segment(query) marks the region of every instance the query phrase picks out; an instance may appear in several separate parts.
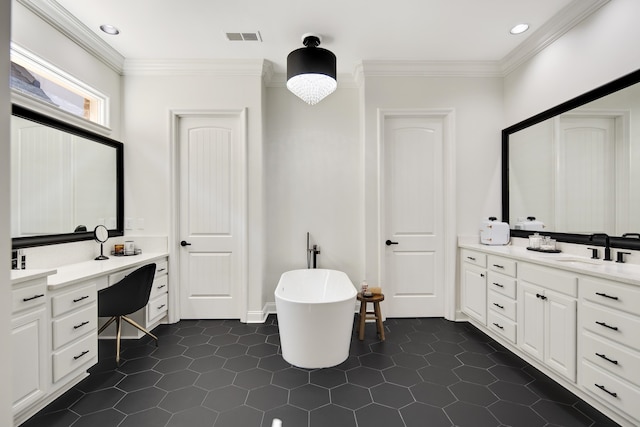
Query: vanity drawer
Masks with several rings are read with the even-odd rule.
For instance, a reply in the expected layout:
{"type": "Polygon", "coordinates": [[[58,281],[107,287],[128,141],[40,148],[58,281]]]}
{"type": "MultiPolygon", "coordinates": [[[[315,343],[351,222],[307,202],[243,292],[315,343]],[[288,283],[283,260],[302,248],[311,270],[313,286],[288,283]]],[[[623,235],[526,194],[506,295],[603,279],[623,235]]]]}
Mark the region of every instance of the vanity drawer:
{"type": "Polygon", "coordinates": [[[157,320],[166,314],[168,309],[168,295],[165,293],[154,299],[149,302],[147,308],[147,322],[151,323],[156,320],[157,320]]]}
{"type": "Polygon", "coordinates": [[[502,274],[491,271],[489,271],[488,276],[488,289],[497,292],[506,296],[515,300],[517,287],[516,286],[516,279],[502,274]]]}
{"type": "Polygon", "coordinates": [[[150,300],[152,300],[156,297],[164,293],[167,293],[168,289],[168,275],[163,275],[154,279],[150,295],[150,300]]]}
{"type": "Polygon", "coordinates": [[[500,257],[489,255],[487,261],[489,269],[512,277],[516,277],[516,261],[500,257]]]}
{"type": "Polygon", "coordinates": [[[526,263],[520,263],[518,274],[518,278],[527,282],[538,285],[557,292],[563,293],[570,296],[577,297],[577,284],[578,280],[576,275],[555,269],[537,266],[526,263]]]}
{"type": "Polygon", "coordinates": [[[516,323],[492,311],[489,311],[487,317],[487,325],[492,331],[496,332],[515,344],[516,342],[516,323]]]}
{"type": "Polygon", "coordinates": [[[583,331],[581,345],[582,353],[582,357],[602,368],[634,383],[640,386],[640,353],[629,350],[608,340],[593,334],[587,331],[583,331]]]}
{"type": "Polygon", "coordinates": [[[164,260],[160,261],[156,261],[156,268],[155,277],[157,278],[162,275],[166,275],[168,272],[168,262],[167,260],[164,260]]]}
{"type": "Polygon", "coordinates": [[[596,367],[583,359],[582,364],[582,386],[591,393],[606,402],[628,414],[635,419],[640,419],[640,389],[596,367]]]}
{"type": "Polygon", "coordinates": [[[481,267],[486,268],[487,262],[487,258],[486,254],[465,249],[462,249],[462,260],[465,262],[476,265],[481,267]]]}
{"type": "Polygon", "coordinates": [[[97,362],[97,333],[92,333],[73,344],[57,352],[54,352],[52,356],[53,377],[53,381],[56,382],[77,369],[90,362],[92,364],[97,362]]]}
{"type": "Polygon", "coordinates": [[[62,294],[53,296],[51,299],[52,317],[56,317],[60,315],[75,309],[95,302],[97,298],[96,284],[92,282],[92,284],[78,288],[62,294]]]}
{"type": "Polygon", "coordinates": [[[623,311],[636,314],[640,305],[640,288],[628,285],[620,284],[600,279],[586,278],[580,278],[579,283],[579,290],[582,299],[623,311]]]}
{"type": "Polygon", "coordinates": [[[30,282],[31,284],[28,286],[16,288],[12,289],[12,311],[13,313],[41,305],[46,302],[46,297],[45,299],[47,285],[46,278],[43,278],[39,280],[30,282]]]}
{"type": "Polygon", "coordinates": [[[512,299],[508,297],[493,291],[489,291],[488,296],[488,305],[489,309],[496,312],[502,315],[511,320],[516,321],[516,300],[512,299]]]}
{"type": "Polygon", "coordinates": [[[97,305],[95,303],[87,307],[52,322],[52,341],[54,350],[90,332],[95,332],[97,327],[97,305]]]}
{"type": "Polygon", "coordinates": [[[580,309],[582,323],[583,327],[599,335],[603,336],[630,347],[636,350],[640,350],[640,318],[622,313],[615,312],[609,309],[593,304],[587,302],[583,302],[580,309]]]}

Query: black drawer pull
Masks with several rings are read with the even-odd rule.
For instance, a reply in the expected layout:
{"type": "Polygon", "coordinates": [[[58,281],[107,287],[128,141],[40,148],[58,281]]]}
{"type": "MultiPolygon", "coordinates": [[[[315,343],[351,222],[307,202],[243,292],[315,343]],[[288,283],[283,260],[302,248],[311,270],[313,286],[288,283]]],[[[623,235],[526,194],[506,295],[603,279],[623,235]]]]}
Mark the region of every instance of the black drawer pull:
{"type": "Polygon", "coordinates": [[[484,278],[485,276],[482,272],[480,275],[481,278],[484,278]]]}
{"type": "Polygon", "coordinates": [[[80,298],[74,299],[73,298],[73,303],[75,303],[83,300],[89,298],[89,296],[87,295],[81,297],[80,298]]]}
{"type": "Polygon", "coordinates": [[[493,281],[493,285],[498,286],[496,287],[504,288],[504,285],[494,282],[493,281]]]}
{"type": "Polygon", "coordinates": [[[162,272],[166,270],[166,268],[161,268],[157,270],[157,274],[158,273],[162,272]]]}
{"type": "Polygon", "coordinates": [[[599,385],[594,383],[595,386],[604,391],[610,395],[614,397],[617,397],[617,393],[613,392],[610,391],[606,389],[604,385],[599,385]]]}
{"type": "Polygon", "coordinates": [[[501,309],[505,309],[503,308],[505,307],[497,303],[493,303],[493,305],[501,309]]]}
{"type": "Polygon", "coordinates": [[[74,360],[77,360],[90,352],[88,351],[90,350],[86,350],[84,351],[80,354],[76,356],[73,356],[74,360]]]}
{"type": "Polygon", "coordinates": [[[497,268],[504,269],[504,266],[496,264],[493,264],[493,266],[497,268]]]}
{"type": "Polygon", "coordinates": [[[166,304],[163,304],[157,307],[158,311],[159,310],[163,308],[163,306],[164,308],[166,304]]]}
{"type": "Polygon", "coordinates": [[[494,325],[500,329],[504,329],[504,327],[494,322],[493,325],[494,325]]]}
{"type": "Polygon", "coordinates": [[[595,294],[599,296],[600,296],[611,299],[616,300],[620,299],[617,297],[608,295],[604,293],[596,292],[595,294]]]}
{"type": "Polygon", "coordinates": [[[157,289],[161,289],[165,287],[167,285],[162,284],[164,285],[157,286],[157,289]]]}
{"type": "Polygon", "coordinates": [[[44,294],[39,294],[31,297],[25,298],[23,298],[23,302],[25,302],[37,299],[38,298],[44,297],[44,294]]]}
{"type": "Polygon", "coordinates": [[[617,331],[618,329],[618,327],[609,325],[604,322],[595,321],[595,323],[602,326],[610,329],[613,330],[617,331]]]}
{"type": "Polygon", "coordinates": [[[617,365],[619,361],[610,359],[604,354],[600,354],[596,352],[595,355],[609,362],[617,365]]]}
{"type": "Polygon", "coordinates": [[[467,260],[468,259],[472,261],[476,261],[476,258],[469,256],[467,256],[467,260]]]}
{"type": "Polygon", "coordinates": [[[536,293],[536,297],[542,299],[542,300],[546,300],[548,298],[544,295],[536,293]]]}
{"type": "Polygon", "coordinates": [[[75,324],[73,328],[76,329],[80,328],[90,323],[89,321],[84,321],[80,324],[76,325],[75,324]]]}

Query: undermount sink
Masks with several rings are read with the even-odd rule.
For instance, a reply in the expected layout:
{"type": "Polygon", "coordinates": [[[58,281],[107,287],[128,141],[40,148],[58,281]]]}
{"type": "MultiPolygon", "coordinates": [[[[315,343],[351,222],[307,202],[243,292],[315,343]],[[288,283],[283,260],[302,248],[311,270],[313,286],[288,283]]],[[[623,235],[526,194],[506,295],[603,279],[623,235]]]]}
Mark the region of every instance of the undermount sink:
{"type": "Polygon", "coordinates": [[[551,259],[555,261],[570,264],[580,264],[597,265],[601,265],[601,261],[599,260],[592,259],[588,258],[574,257],[559,257],[553,258],[549,257],[549,259],[551,259]]]}

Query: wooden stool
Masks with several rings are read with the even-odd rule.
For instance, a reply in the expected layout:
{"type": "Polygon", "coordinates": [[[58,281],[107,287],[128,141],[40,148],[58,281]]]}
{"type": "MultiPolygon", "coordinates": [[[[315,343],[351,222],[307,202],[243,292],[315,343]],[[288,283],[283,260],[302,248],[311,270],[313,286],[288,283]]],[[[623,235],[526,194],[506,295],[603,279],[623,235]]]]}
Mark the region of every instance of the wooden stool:
{"type": "Polygon", "coordinates": [[[384,294],[375,294],[365,297],[361,292],[357,294],[357,300],[361,302],[358,323],[356,329],[359,335],[359,340],[363,340],[364,338],[365,321],[375,319],[376,321],[377,331],[381,341],[385,341],[384,329],[380,307],[380,302],[384,300],[384,294]],[[374,312],[368,312],[367,310],[367,303],[373,303],[374,312]]]}

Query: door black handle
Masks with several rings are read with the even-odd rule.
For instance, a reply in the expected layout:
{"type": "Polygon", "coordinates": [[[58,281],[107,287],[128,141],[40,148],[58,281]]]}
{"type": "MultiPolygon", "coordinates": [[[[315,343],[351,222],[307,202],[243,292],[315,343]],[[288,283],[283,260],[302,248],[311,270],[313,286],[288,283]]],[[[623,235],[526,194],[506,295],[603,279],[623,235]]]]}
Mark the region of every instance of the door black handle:
{"type": "Polygon", "coordinates": [[[180,245],[184,247],[184,246],[188,246],[192,244],[190,243],[189,243],[184,240],[180,242],[180,245]]]}
{"type": "Polygon", "coordinates": [[[390,240],[386,240],[385,244],[388,246],[395,245],[399,244],[397,243],[399,242],[394,242],[390,240]]]}

